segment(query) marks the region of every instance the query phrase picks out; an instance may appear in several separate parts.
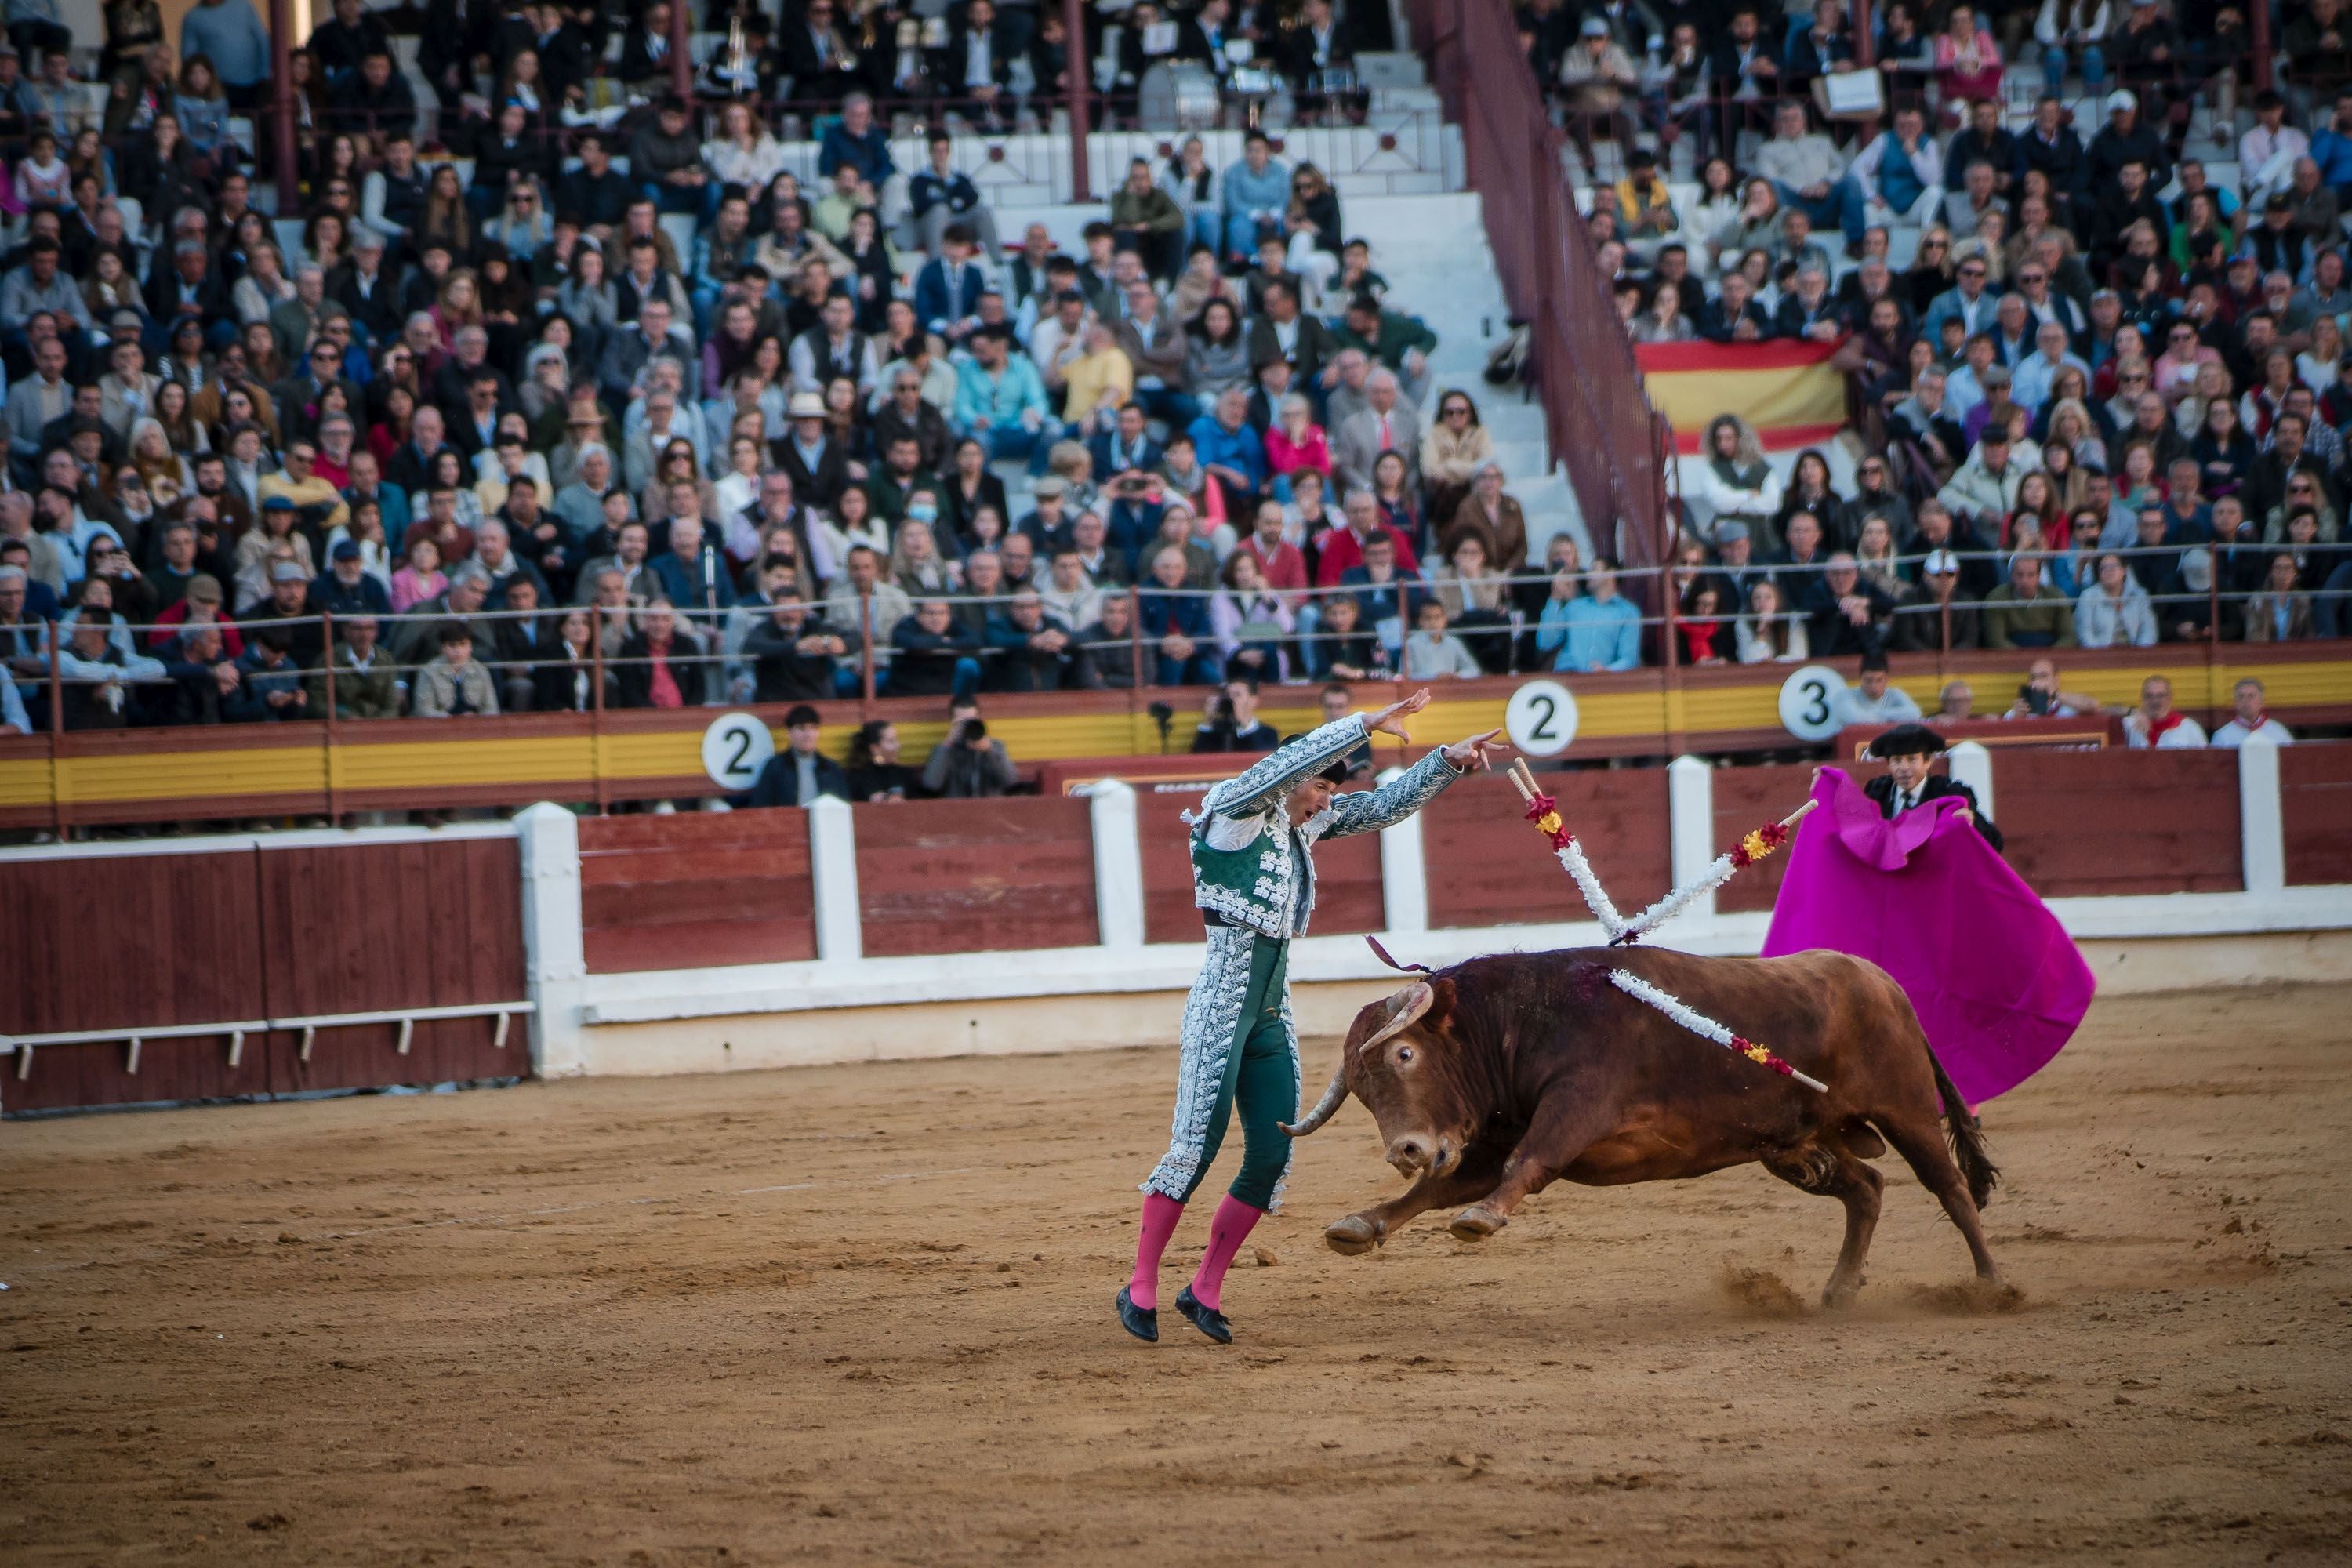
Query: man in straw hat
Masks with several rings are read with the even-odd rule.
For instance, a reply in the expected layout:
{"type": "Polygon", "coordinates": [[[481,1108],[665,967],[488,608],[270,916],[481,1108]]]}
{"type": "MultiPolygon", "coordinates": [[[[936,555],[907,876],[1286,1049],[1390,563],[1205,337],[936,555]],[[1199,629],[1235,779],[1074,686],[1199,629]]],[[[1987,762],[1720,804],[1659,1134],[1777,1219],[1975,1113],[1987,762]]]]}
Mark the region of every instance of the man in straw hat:
{"type": "Polygon", "coordinates": [[[1288,942],[1306,931],[1316,901],[1312,849],[1319,839],[1379,831],[1413,814],[1467,771],[1486,768],[1499,731],[1490,731],[1433,752],[1379,789],[1338,795],[1350,754],[1376,731],[1409,740],[1406,720],[1430,700],[1426,689],[1372,715],[1347,714],[1285,744],[1240,775],[1209,789],[1201,811],[1189,817],[1196,904],[1203,912],[1208,954],[1183,1012],[1178,1090],[1169,1149],[1145,1183],[1136,1268],[1115,1300],[1122,1327],[1140,1340],[1157,1341],[1158,1267],[1179,1217],[1215,1156],[1237,1102],[1245,1136],[1243,1165],[1217,1212],[1198,1273],[1175,1305],[1202,1332],[1222,1344],[1233,1338],[1220,1300],[1224,1272],[1256,1221],[1276,1205],[1291,1152],[1279,1122],[1297,1114],[1299,1083],[1296,1034],[1286,983],[1288,942]]]}

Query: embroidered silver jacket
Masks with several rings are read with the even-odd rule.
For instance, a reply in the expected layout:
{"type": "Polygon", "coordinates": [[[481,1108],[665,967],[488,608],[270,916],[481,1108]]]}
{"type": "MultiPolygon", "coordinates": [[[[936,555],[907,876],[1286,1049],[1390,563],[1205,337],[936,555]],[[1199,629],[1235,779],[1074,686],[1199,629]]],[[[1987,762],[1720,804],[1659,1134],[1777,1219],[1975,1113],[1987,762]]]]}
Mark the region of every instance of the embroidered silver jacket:
{"type": "Polygon", "coordinates": [[[1316,899],[1312,847],[1320,839],[1378,831],[1412,816],[1462,774],[1435,749],[1401,775],[1374,790],[1337,795],[1328,808],[1294,828],[1285,813],[1288,793],[1358,747],[1367,736],[1363,716],[1352,713],[1318,729],[1272,753],[1234,779],[1212,787],[1194,823],[1195,905],[1271,938],[1286,939],[1306,934],[1316,899]],[[1253,846],[1258,850],[1254,861],[1234,853],[1253,846]],[[1203,842],[1214,854],[1197,853],[1203,842]]]}

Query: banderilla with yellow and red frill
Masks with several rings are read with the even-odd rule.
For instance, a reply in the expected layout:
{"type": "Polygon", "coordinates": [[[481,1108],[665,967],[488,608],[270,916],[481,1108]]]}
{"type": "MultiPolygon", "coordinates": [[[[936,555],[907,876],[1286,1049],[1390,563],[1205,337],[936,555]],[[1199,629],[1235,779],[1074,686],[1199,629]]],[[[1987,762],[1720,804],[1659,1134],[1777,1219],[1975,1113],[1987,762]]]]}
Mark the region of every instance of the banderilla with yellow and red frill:
{"type": "MultiPolygon", "coordinates": [[[[1682,911],[1698,897],[1723,885],[1735,873],[1769,857],[1793,837],[1798,826],[1818,803],[1810,799],[1787,817],[1751,831],[1692,879],[1631,920],[1621,915],[1601,885],[1574,835],[1565,827],[1554,799],[1538,789],[1524,758],[1515,758],[1509,774],[1527,805],[1526,816],[1549,840],[1614,946],[1631,943],[1682,911]]],[[[1627,970],[1610,970],[1608,980],[1623,993],[1660,1012],[1686,1029],[1816,1091],[1828,1092],[1826,1084],[1803,1073],[1765,1046],[1753,1042],[1627,970]]]]}
{"type": "Polygon", "coordinates": [[[1620,914],[1601,885],[1575,836],[1564,826],[1553,798],[1538,789],[1524,758],[1515,758],[1509,774],[1527,805],[1526,816],[1548,838],[1613,946],[1632,943],[1681,912],[1698,898],[1726,883],[1736,872],[1768,858],[1793,837],[1798,825],[1819,803],[1810,799],[1787,817],[1751,831],[1693,879],[1630,920],[1620,914]]]}

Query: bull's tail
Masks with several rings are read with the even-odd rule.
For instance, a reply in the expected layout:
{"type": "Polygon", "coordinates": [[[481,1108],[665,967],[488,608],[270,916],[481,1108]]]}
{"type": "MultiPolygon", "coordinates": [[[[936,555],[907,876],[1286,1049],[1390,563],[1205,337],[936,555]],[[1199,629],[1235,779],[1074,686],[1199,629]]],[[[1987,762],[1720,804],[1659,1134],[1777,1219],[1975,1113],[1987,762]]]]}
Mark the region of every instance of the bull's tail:
{"type": "Polygon", "coordinates": [[[1980,1210],[1987,1205],[2000,1174],[1990,1157],[1979,1118],[1973,1114],[1930,1046],[1927,1050],[1945,1115],[1948,1136],[1953,1156],[1966,1180],[1972,1202],[1980,1210]]]}

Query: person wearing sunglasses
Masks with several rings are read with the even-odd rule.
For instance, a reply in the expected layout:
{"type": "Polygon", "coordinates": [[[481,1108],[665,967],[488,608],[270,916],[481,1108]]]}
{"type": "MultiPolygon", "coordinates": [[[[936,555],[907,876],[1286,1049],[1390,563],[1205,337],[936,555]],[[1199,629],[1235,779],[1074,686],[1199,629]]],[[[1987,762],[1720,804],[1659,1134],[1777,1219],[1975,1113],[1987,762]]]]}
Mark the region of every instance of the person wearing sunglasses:
{"type": "Polygon", "coordinates": [[[1954,271],[1955,286],[1936,298],[1927,310],[1923,327],[1931,338],[1940,333],[1945,321],[1958,318],[1969,336],[1992,331],[1997,320],[1997,298],[1988,287],[1989,268],[1981,256],[1963,259],[1954,271]]]}
{"type": "Polygon", "coordinates": [[[503,244],[515,261],[525,262],[551,240],[553,225],[545,194],[537,179],[526,174],[518,174],[509,188],[503,208],[482,230],[485,240],[503,244]]]}

